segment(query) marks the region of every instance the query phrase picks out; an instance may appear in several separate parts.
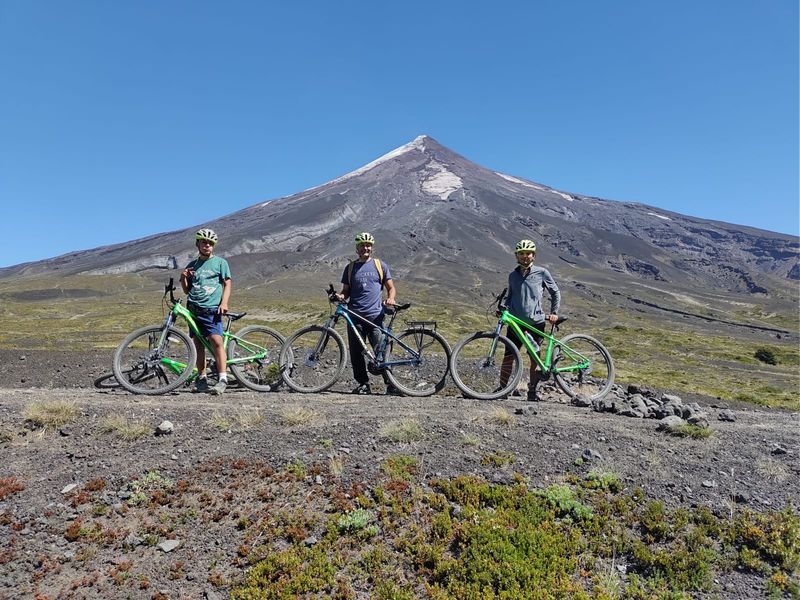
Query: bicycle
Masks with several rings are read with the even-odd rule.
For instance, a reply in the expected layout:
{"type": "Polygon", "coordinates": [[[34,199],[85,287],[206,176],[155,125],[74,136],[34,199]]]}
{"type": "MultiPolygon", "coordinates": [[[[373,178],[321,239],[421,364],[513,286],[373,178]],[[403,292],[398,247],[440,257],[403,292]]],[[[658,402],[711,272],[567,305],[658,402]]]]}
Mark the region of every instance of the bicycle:
{"type": "Polygon", "coordinates": [[[477,332],[462,339],[454,348],[450,363],[451,374],[457,386],[467,397],[485,400],[491,400],[505,397],[516,388],[523,374],[522,361],[520,351],[512,341],[501,333],[504,323],[522,341],[528,354],[540,369],[540,381],[546,381],[552,375],[560,388],[572,398],[580,395],[590,400],[602,398],[610,391],[614,380],[614,366],[610,353],[597,339],[584,334],[570,334],[559,340],[555,337],[558,327],[568,318],[561,316],[551,326],[549,334],[536,331],[527,323],[509,313],[503,302],[507,289],[504,289],[492,304],[497,304],[496,314],[499,318],[494,331],[477,332]],[[512,362],[505,385],[501,381],[503,358],[505,354],[511,354],[512,362]],[[542,343],[547,343],[544,359],[540,358],[539,347],[532,334],[542,336],[542,343]]]}
{"type": "Polygon", "coordinates": [[[387,326],[379,328],[382,338],[374,351],[355,328],[354,320],[374,325],[350,310],[345,302],[338,301],[332,283],[327,291],[329,303],[337,305],[324,325],[312,325],[300,329],[289,336],[281,351],[279,359],[283,381],[293,390],[303,393],[314,393],[329,389],[341,376],[347,362],[347,351],[342,336],[334,329],[340,318],[345,320],[347,327],[353,328],[365,356],[369,372],[375,375],[385,374],[391,384],[405,395],[418,397],[432,395],[445,387],[451,350],[448,343],[436,330],[436,321],[407,321],[408,328],[396,334],[391,330],[396,316],[411,307],[411,303],[385,308],[391,317],[387,326]]]}
{"type": "MultiPolygon", "coordinates": [[[[114,377],[121,386],[132,393],[150,395],[165,394],[191,381],[196,375],[196,348],[189,335],[174,327],[179,318],[183,318],[191,331],[201,340],[211,358],[214,354],[210,344],[200,332],[193,315],[174,295],[175,288],[172,277],[166,285],[162,302],[166,302],[170,310],[162,324],[140,328],[129,334],[114,352],[112,366],[114,377]]],[[[223,335],[223,342],[226,349],[227,363],[234,377],[243,385],[252,390],[262,392],[274,391],[281,383],[277,359],[284,340],[282,335],[267,327],[256,325],[244,327],[236,335],[230,332],[231,324],[247,314],[228,312],[222,315],[227,319],[223,335]]]]}

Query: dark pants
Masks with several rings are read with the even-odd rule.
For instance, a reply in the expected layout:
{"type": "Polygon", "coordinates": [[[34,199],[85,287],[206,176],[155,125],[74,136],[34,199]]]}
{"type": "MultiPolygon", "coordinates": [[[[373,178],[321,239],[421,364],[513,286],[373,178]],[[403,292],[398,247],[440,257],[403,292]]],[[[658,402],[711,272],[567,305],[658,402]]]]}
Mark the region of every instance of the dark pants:
{"type": "MultiPolygon", "coordinates": [[[[365,384],[369,382],[369,378],[362,346],[356,337],[353,329],[348,327],[348,342],[354,378],[358,384],[365,384]]],[[[353,318],[354,324],[362,338],[368,341],[374,350],[381,341],[382,335],[379,329],[353,318]]],[[[381,328],[383,324],[384,315],[382,314],[368,320],[381,328]]]]}

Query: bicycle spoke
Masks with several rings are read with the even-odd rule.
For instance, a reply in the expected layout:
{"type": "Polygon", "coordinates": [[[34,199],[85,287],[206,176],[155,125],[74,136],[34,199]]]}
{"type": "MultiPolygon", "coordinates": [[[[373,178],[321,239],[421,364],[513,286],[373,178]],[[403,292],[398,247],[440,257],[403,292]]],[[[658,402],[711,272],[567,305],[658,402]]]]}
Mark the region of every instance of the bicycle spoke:
{"type": "Polygon", "coordinates": [[[450,349],[446,342],[438,333],[428,330],[412,329],[400,333],[397,337],[398,341],[390,341],[387,347],[386,360],[389,366],[387,375],[392,383],[405,394],[415,396],[427,396],[438,392],[445,386],[449,365],[450,349]]]}
{"type": "Polygon", "coordinates": [[[564,391],[572,397],[581,396],[590,399],[601,398],[607,394],[613,384],[614,374],[613,362],[607,350],[596,340],[588,336],[580,334],[565,337],[562,341],[563,347],[558,347],[554,359],[555,377],[558,384],[564,391]]]}
{"type": "Polygon", "coordinates": [[[158,346],[163,329],[157,325],[135,331],[126,338],[114,354],[114,374],[121,386],[135,393],[148,394],[156,394],[165,393],[177,388],[190,376],[196,354],[193,344],[184,333],[174,329],[169,330],[162,345],[158,346]]]}
{"type": "Polygon", "coordinates": [[[522,362],[518,350],[504,335],[495,338],[493,333],[481,333],[468,337],[456,346],[451,363],[453,378],[457,385],[467,396],[480,399],[496,399],[506,395],[515,388],[522,374],[521,369],[522,362]]]}
{"type": "Polygon", "coordinates": [[[228,347],[228,360],[244,360],[230,364],[230,369],[238,380],[245,386],[256,391],[274,391],[282,382],[279,365],[279,355],[283,340],[282,336],[269,328],[261,326],[249,326],[239,331],[237,335],[232,337],[228,347]]]}
{"type": "Polygon", "coordinates": [[[317,392],[325,390],[335,383],[342,373],[346,354],[343,340],[334,330],[316,326],[310,326],[296,332],[288,339],[281,352],[280,362],[284,380],[293,390],[301,392],[317,392]]]}

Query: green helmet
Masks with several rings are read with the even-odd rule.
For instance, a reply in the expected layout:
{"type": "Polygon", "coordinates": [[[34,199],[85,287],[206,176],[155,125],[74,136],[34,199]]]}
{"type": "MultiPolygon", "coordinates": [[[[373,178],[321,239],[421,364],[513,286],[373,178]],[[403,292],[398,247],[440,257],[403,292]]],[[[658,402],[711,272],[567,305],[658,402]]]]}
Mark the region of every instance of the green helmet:
{"type": "Polygon", "coordinates": [[[370,244],[374,245],[375,241],[373,236],[367,232],[362,232],[355,236],[355,240],[356,245],[364,243],[370,244]]]}
{"type": "Polygon", "coordinates": [[[210,242],[215,245],[218,241],[218,237],[216,233],[212,229],[208,228],[201,228],[196,232],[195,237],[196,241],[203,240],[211,241],[210,242]]]}
{"type": "Polygon", "coordinates": [[[531,252],[536,253],[536,244],[532,240],[524,239],[519,241],[516,245],[515,249],[515,253],[518,252],[531,252]]]}

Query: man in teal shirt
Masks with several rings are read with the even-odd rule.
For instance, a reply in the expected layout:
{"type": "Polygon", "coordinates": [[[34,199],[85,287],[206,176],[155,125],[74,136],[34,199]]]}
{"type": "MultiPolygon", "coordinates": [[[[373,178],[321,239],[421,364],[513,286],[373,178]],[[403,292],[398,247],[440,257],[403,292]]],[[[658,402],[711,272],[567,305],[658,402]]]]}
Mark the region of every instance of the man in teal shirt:
{"type": "Polygon", "coordinates": [[[198,391],[207,391],[215,395],[223,394],[227,386],[226,355],[223,340],[222,315],[228,311],[228,303],[232,288],[229,265],[225,259],[212,254],[219,237],[212,229],[202,228],[196,232],[195,238],[199,256],[189,263],[182,273],[180,280],[183,290],[187,295],[187,307],[193,314],[201,333],[209,342],[213,350],[219,376],[219,382],[209,389],[206,374],[205,346],[190,330],[197,352],[197,364],[198,376],[195,386],[198,391]]]}

